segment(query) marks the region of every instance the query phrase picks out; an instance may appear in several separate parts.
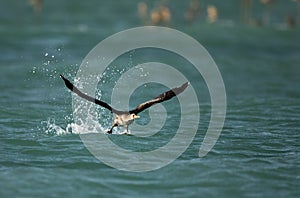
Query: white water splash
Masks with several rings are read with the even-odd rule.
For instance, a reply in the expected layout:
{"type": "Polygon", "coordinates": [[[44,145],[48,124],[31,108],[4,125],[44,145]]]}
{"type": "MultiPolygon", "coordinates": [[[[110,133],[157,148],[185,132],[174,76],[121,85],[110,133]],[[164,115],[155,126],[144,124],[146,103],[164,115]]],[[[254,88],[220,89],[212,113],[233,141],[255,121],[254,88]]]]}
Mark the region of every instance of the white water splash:
{"type": "MultiPolygon", "coordinates": [[[[109,130],[109,128],[105,128],[103,127],[98,123],[94,123],[93,126],[96,126],[92,128],[90,127],[86,124],[77,124],[72,122],[67,124],[66,128],[65,129],[57,124],[55,123],[55,119],[53,118],[48,118],[48,120],[46,121],[42,121],[41,123],[43,126],[41,130],[46,134],[49,135],[60,135],[77,134],[81,134],[100,133],[107,133],[105,132],[109,130]]],[[[128,133],[127,132],[125,128],[115,128],[113,134],[118,134],[120,135],[124,134],[130,134],[130,130],[128,133]]]]}
{"type": "Polygon", "coordinates": [[[47,118],[49,119],[46,121],[42,121],[41,124],[43,125],[42,129],[45,133],[51,135],[49,134],[59,135],[63,135],[68,133],[68,131],[55,124],[55,119],[51,118],[47,118]]]}

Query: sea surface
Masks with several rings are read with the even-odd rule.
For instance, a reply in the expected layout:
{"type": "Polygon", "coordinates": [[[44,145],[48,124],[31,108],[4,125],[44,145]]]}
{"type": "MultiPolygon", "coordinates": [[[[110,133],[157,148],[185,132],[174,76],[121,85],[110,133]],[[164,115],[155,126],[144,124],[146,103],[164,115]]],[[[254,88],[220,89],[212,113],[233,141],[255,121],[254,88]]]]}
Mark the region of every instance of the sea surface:
{"type": "MultiPolygon", "coordinates": [[[[217,1],[206,1],[201,5],[215,4],[219,10],[219,20],[211,25],[206,22],[206,10],[202,7],[202,12],[195,22],[186,23],[182,16],[188,4],[184,1],[170,1],[169,5],[172,12],[172,21],[167,26],[183,32],[194,38],[206,48],[218,66],[225,84],[227,99],[227,112],[223,130],[215,146],[205,157],[199,158],[198,153],[210,120],[210,99],[208,90],[202,78],[197,75],[189,74],[189,79],[195,86],[199,80],[198,94],[201,98],[200,103],[201,117],[196,136],[183,154],[167,166],[148,172],[128,172],[111,167],[102,162],[89,152],[79,135],[71,130],[74,125],[72,102],[72,95],[65,87],[58,74],[63,74],[73,82],[82,61],[92,48],[109,36],[126,29],[143,25],[137,14],[137,1],[45,1],[41,12],[36,11],[25,1],[2,1],[0,8],[0,151],[0,197],[223,197],[299,197],[300,193],[300,27],[289,28],[285,23],[285,18],[289,12],[296,13],[296,2],[278,1],[270,8],[271,20],[268,26],[242,24],[239,18],[239,3],[232,1],[224,5],[217,1]]],[[[162,55],[160,51],[132,51],[121,55],[98,86],[98,96],[107,101],[112,87],[124,68],[127,69],[145,61],[162,62],[175,65],[180,63],[184,68],[188,63],[169,54],[162,55]]],[[[111,140],[124,148],[138,151],[156,148],[167,143],[173,136],[179,121],[178,115],[173,107],[173,101],[177,106],[179,102],[175,99],[165,103],[167,109],[171,109],[163,129],[153,137],[143,138],[116,134],[110,135],[111,140]]],[[[165,88],[148,85],[146,90],[141,88],[132,97],[130,103],[132,107],[149,98],[154,97],[165,88]]],[[[113,116],[102,108],[97,108],[98,122],[102,128],[97,133],[103,133],[110,126],[113,116]]],[[[259,20],[264,10],[261,4],[255,3],[253,14],[259,20]]],[[[141,115],[140,124],[149,122],[149,111],[141,115]]],[[[150,7],[156,7],[159,1],[147,1],[150,7]]],[[[116,129],[120,132],[126,129],[116,129]]]]}

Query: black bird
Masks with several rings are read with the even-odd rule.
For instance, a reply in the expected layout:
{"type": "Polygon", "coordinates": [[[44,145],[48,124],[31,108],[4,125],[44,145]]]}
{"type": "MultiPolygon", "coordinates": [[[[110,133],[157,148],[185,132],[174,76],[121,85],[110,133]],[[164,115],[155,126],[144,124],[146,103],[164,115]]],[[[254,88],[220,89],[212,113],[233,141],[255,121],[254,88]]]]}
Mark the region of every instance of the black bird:
{"type": "Polygon", "coordinates": [[[68,89],[75,93],[82,98],[101,106],[107,109],[111,112],[115,114],[114,121],[113,121],[111,129],[106,132],[111,134],[114,127],[119,126],[125,126],[128,134],[128,126],[132,123],[133,123],[135,119],[140,117],[137,114],[150,107],[155,104],[160,103],[164,101],[169,100],[175,96],[181,93],[186,89],[189,84],[189,82],[184,83],[184,84],[177,88],[174,88],[161,94],[153,99],[145,102],[139,105],[134,109],[129,111],[120,111],[113,108],[111,106],[104,102],[87,95],[83,93],[77,88],[67,79],[64,76],[60,75],[60,76],[64,81],[65,84],[68,89]]]}

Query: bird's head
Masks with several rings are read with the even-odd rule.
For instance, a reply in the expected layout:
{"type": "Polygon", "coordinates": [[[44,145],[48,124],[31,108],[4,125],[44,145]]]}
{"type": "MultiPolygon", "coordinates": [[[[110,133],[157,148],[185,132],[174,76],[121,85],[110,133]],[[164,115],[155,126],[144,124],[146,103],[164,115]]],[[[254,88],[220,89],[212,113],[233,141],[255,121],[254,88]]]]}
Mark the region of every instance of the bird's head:
{"type": "Polygon", "coordinates": [[[133,120],[140,117],[140,116],[137,115],[133,113],[134,114],[130,114],[130,118],[133,120]]]}

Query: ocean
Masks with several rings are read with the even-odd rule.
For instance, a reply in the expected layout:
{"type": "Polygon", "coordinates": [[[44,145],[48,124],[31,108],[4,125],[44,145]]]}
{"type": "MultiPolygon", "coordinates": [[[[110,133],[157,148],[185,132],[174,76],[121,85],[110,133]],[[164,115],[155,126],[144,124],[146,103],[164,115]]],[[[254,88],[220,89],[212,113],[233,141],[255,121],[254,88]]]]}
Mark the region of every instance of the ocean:
{"type": "MultiPolygon", "coordinates": [[[[0,13],[0,67],[1,95],[0,106],[0,197],[265,197],[298,197],[300,193],[300,107],[299,70],[300,56],[299,19],[295,2],[278,1],[266,8],[256,1],[252,6],[253,23],[245,24],[240,21],[240,2],[233,0],[226,4],[216,1],[201,1],[200,15],[193,21],[185,22],[183,10],[188,9],[188,1],[147,1],[149,9],[159,7],[160,3],[168,6],[172,14],[171,22],[157,25],[170,27],[189,35],[204,46],[214,60],[222,76],[226,92],[227,104],[226,118],[220,136],[211,151],[204,157],[199,158],[198,153],[211,118],[211,104],[210,93],[202,77],[188,70],[187,75],[192,87],[197,88],[201,115],[195,137],[181,155],[167,165],[155,170],[136,172],[120,170],[101,161],[88,149],[81,136],[74,129],[75,122],[73,116],[72,95],[58,75],[64,74],[72,83],[82,62],[88,53],[101,41],[121,31],[145,25],[138,16],[137,7],[139,1],[56,1],[44,1],[40,12],[37,4],[36,10],[26,1],[11,1],[1,2],[0,13]],[[215,5],[219,14],[215,23],[207,23],[206,9],[207,5],[215,5]],[[288,15],[294,15],[297,23],[295,27],[290,27],[285,23],[288,15]],[[259,23],[263,15],[270,15],[269,24],[259,23]]],[[[113,63],[112,68],[97,86],[97,97],[109,102],[112,88],[122,72],[146,61],[161,62],[183,68],[189,65],[186,61],[165,52],[146,49],[145,51],[132,50],[124,54],[113,63]]],[[[111,141],[125,149],[140,152],[156,149],[164,145],[174,137],[180,121],[180,117],[193,118],[193,113],[182,114],[176,110],[179,101],[175,98],[165,103],[168,114],[164,125],[159,133],[145,138],[118,134],[106,135],[111,141]]],[[[130,98],[129,106],[134,107],[141,102],[156,96],[166,88],[157,84],[142,85],[130,98]]],[[[100,106],[94,110],[101,130],[91,134],[78,130],[88,136],[101,134],[110,127],[113,118],[111,114],[100,106]]],[[[142,113],[138,124],[144,125],[150,122],[149,110],[142,113]]],[[[147,127],[140,127],[143,132],[149,131],[147,127]]],[[[137,158],[135,163],[141,163],[141,158],[137,158]]],[[[126,129],[117,129],[118,133],[126,129]]]]}

